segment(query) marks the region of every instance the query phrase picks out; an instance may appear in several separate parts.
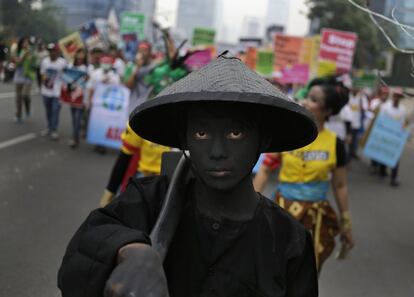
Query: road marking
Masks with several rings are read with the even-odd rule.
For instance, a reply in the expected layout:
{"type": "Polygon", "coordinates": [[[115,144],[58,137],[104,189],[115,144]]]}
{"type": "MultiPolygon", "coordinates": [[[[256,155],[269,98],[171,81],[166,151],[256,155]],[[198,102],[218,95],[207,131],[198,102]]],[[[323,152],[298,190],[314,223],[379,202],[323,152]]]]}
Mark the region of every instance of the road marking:
{"type": "Polygon", "coordinates": [[[37,134],[35,133],[29,133],[6,141],[0,142],[0,149],[2,149],[18,144],[23,142],[28,141],[37,137],[37,134]]]}
{"type": "Polygon", "coordinates": [[[5,99],[14,98],[15,96],[15,92],[9,92],[7,93],[0,93],[0,99],[5,99]]]}

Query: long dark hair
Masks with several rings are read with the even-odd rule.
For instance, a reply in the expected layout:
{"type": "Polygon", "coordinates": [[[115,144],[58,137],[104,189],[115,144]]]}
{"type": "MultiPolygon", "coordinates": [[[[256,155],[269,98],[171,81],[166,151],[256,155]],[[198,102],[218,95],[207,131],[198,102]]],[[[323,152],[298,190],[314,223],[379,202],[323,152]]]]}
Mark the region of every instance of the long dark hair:
{"type": "Polygon", "coordinates": [[[84,65],[88,65],[88,63],[87,50],[82,48],[79,48],[76,52],[74,56],[74,58],[73,65],[75,66],[84,65]],[[85,55],[83,61],[80,63],[78,63],[78,59],[77,57],[80,52],[83,52],[85,55]]]}
{"type": "Polygon", "coordinates": [[[312,80],[309,84],[309,89],[314,86],[320,86],[325,94],[325,108],[332,111],[331,115],[335,115],[339,113],[344,106],[348,103],[349,99],[349,90],[342,82],[339,77],[335,76],[328,76],[330,77],[318,78],[312,80]]]}
{"type": "Polygon", "coordinates": [[[27,40],[29,40],[29,37],[25,36],[23,37],[21,37],[18,42],[17,47],[17,54],[20,55],[21,51],[22,51],[24,42],[27,40]]]}

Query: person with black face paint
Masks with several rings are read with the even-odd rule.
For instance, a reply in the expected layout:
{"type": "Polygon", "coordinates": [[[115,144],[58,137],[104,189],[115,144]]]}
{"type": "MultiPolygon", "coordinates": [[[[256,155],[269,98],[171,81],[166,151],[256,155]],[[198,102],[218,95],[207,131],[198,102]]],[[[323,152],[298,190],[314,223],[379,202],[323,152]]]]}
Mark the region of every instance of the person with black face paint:
{"type": "Polygon", "coordinates": [[[325,122],[330,116],[338,113],[348,100],[348,89],[334,77],[313,79],[310,83],[307,98],[302,104],[314,115],[318,128],[318,136],[314,142],[304,147],[291,151],[278,154],[267,154],[265,159],[254,180],[256,191],[262,191],[269,178],[272,160],[280,162],[279,182],[274,200],[305,226],[308,230],[312,232],[317,263],[319,272],[325,260],[331,255],[335,245],[335,236],[340,232],[342,244],[340,258],[344,257],[354,244],[352,237],[351,221],[348,203],[348,190],[346,178],[346,152],[344,143],[336,134],[325,127],[325,122]],[[330,181],[340,214],[339,227],[337,221],[337,216],[327,199],[330,181]]]}
{"type": "Polygon", "coordinates": [[[169,181],[164,175],[132,179],[124,192],[104,208],[93,211],[75,234],[68,247],[58,275],[58,284],[63,296],[169,296],[173,297],[206,296],[270,296],[311,297],[318,296],[317,273],[312,241],[309,232],[281,208],[255,191],[252,183],[251,172],[260,154],[264,152],[277,152],[299,148],[313,141],[318,133],[311,114],[289,99],[280,91],[248,68],[238,59],[223,54],[214,61],[166,88],[154,99],[141,104],[131,115],[129,126],[143,138],[156,143],[181,149],[185,155],[190,169],[177,186],[185,202],[179,220],[164,260],[149,236],[165,209],[163,205],[169,181]],[[284,125],[291,127],[288,134],[279,128],[284,125]]]}

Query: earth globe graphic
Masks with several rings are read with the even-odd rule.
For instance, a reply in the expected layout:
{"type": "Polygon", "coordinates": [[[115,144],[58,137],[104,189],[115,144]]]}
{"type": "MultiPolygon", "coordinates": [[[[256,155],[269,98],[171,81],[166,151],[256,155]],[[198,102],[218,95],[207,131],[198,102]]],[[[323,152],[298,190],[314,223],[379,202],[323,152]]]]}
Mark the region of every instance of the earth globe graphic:
{"type": "Polygon", "coordinates": [[[103,94],[102,99],[103,103],[102,104],[105,109],[112,111],[116,111],[121,110],[124,102],[124,96],[122,90],[115,86],[113,87],[108,87],[103,94]]]}

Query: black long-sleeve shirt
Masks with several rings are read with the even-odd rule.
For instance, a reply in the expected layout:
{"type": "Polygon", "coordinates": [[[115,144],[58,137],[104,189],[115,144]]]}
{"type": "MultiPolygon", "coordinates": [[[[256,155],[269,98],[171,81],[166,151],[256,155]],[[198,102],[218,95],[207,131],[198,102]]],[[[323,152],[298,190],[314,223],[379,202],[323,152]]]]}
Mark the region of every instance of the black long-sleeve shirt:
{"type": "MultiPolygon", "coordinates": [[[[312,241],[308,232],[282,209],[264,197],[261,196],[255,215],[251,220],[242,222],[226,220],[217,221],[198,212],[193,201],[189,200],[164,263],[164,267],[171,297],[210,296],[224,297],[237,296],[268,296],[311,297],[318,296],[317,275],[312,241]]],[[[118,249],[127,243],[136,242],[150,243],[148,235],[157,218],[167,186],[167,179],[163,176],[132,180],[126,191],[105,208],[94,210],[77,232],[69,245],[59,272],[58,281],[63,297],[70,296],[87,297],[102,296],[104,285],[114,267],[118,249]]]]}

